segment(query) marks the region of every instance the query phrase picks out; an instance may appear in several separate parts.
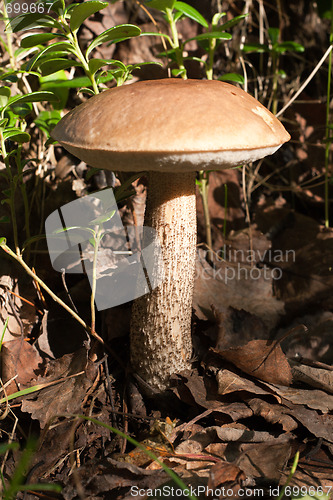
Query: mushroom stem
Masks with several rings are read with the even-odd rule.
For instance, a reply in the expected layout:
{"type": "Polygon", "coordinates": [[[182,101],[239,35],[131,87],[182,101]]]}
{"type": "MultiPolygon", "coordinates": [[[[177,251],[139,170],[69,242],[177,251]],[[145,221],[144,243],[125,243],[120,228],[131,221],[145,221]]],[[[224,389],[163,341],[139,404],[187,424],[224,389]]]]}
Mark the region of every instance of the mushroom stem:
{"type": "Polygon", "coordinates": [[[157,231],[162,249],[164,270],[164,281],[148,294],[135,300],[132,310],[131,331],[131,358],[133,369],[151,386],[162,390],[168,387],[170,376],[190,367],[190,360],[192,353],[191,326],[192,301],[195,269],[196,241],[196,217],[195,172],[175,173],[150,172],[149,177],[149,185],[146,208],[145,225],[153,228],[157,231]]]}

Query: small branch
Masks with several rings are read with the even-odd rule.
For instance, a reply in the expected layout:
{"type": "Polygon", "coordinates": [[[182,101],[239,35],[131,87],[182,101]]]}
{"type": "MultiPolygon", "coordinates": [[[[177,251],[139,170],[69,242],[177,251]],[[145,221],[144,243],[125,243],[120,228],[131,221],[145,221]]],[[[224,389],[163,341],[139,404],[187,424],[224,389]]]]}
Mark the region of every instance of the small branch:
{"type": "Polygon", "coordinates": [[[86,329],[84,330],[90,331],[88,326],[78,314],[74,311],[53,292],[30,268],[25,262],[20,255],[15,254],[7,245],[1,245],[1,248],[9,255],[13,258],[23,267],[30,277],[36,281],[52,298],[56,302],[60,305],[75,319],[86,329]]]}
{"type": "Polygon", "coordinates": [[[294,102],[311,80],[318,71],[331,51],[333,47],[333,45],[330,45],[323,56],[309,76],[304,82],[298,90],[285,106],[274,116],[278,117],[283,114],[286,109],[294,102]]]}

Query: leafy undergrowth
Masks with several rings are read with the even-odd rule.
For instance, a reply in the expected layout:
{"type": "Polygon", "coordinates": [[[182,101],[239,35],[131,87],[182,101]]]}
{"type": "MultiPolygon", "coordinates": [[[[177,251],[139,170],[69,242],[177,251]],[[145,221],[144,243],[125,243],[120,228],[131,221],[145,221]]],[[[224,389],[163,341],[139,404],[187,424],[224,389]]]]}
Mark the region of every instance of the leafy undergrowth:
{"type": "MultiPolygon", "coordinates": [[[[6,376],[22,389],[32,387],[32,392],[3,403],[3,411],[9,411],[2,428],[13,438],[29,428],[29,435],[38,436],[26,473],[27,483],[49,483],[62,485],[62,493],[48,498],[128,498],[164,485],[180,490],[162,467],[142,450],[142,445],[179,476],[201,498],[208,487],[217,491],[227,487],[229,496],[237,498],[245,488],[249,495],[260,489],[262,497],[269,498],[285,484],[295,453],[300,452],[298,467],[292,481],[292,488],[310,488],[328,492],[332,486],[333,418],[333,371],[330,365],[298,356],[285,357],[279,340],[270,341],[264,338],[267,328],[257,316],[230,307],[222,312],[213,307],[214,321],[197,320],[196,336],[197,358],[192,371],[174,377],[171,389],[164,394],[149,393],[124,372],[122,364],[110,354],[98,363],[91,361],[85,348],[59,358],[46,360],[44,353],[28,343],[14,340],[3,345],[2,356],[6,376]],[[135,446],[122,435],[113,433],[109,424],[140,441],[141,447],[135,446]],[[259,339],[249,340],[255,331],[259,339]],[[102,427],[95,419],[108,425],[102,427]],[[80,418],[79,414],[85,415],[88,420],[80,418]]],[[[22,453],[17,449],[6,457],[3,466],[5,478],[9,478],[22,459],[22,453]]],[[[309,336],[313,343],[316,336],[316,327],[310,333],[302,324],[288,332],[289,336],[309,336]]],[[[43,336],[47,336],[46,328],[39,338],[39,345],[43,345],[43,336]]],[[[11,391],[7,384],[6,391],[8,398],[11,391]]],[[[23,447],[25,439],[23,434],[20,439],[23,447]]],[[[24,498],[37,498],[31,493],[24,498]]]]}
{"type": "MultiPolygon", "coordinates": [[[[1,432],[0,459],[3,498],[16,499],[58,498],[68,500],[77,499],[188,498],[242,498],[246,497],[273,498],[333,498],[333,277],[332,272],[333,232],[324,225],[325,197],[323,182],[325,103],[325,75],[319,72],[315,87],[307,88],[286,113],[284,122],[293,140],[260,168],[246,169],[246,187],[252,223],[247,223],[243,188],[239,170],[210,173],[208,203],[212,224],[213,252],[207,260],[203,211],[198,187],[198,249],[193,308],[193,370],[173,377],[170,390],[160,395],[132,374],[128,357],[130,303],[97,314],[96,327],[105,343],[89,337],[84,329],[12,260],[0,255],[0,304],[1,364],[1,432]]],[[[103,173],[88,175],[88,167],[57,147],[48,154],[44,179],[26,175],[26,191],[43,204],[42,215],[31,200],[32,230],[40,228],[40,217],[87,193],[113,185],[114,179],[103,173]]],[[[309,73],[309,61],[320,59],[327,41],[317,19],[303,2],[290,2],[282,22],[286,39],[296,39],[306,47],[306,60],[300,57],[285,65],[291,76],[285,82],[279,72],[280,97],[284,102],[299,86],[299,74],[309,73]],[[306,24],[300,13],[306,11],[306,24]]],[[[70,297],[84,321],[89,322],[90,284],[83,275],[70,275],[63,279],[51,268],[43,239],[33,248],[32,255],[36,271],[69,306],[70,297]]],[[[126,64],[161,60],[157,55],[163,48],[147,36],[118,46],[100,46],[102,59],[118,58],[126,64]]],[[[129,13],[117,4],[86,20],[78,36],[83,46],[117,23],[129,23],[129,13]]],[[[142,178],[132,184],[136,194],[121,209],[124,222],[142,224],[147,180],[142,178]]],[[[198,26],[187,18],[178,23],[184,40],[198,36],[198,26]]],[[[37,158],[43,141],[30,123],[33,132],[28,155],[37,158]]],[[[159,65],[145,67],[142,78],[167,77],[167,71],[159,65]]],[[[203,68],[193,60],[186,69],[191,78],[203,78],[203,68]]],[[[150,20],[136,13],[138,25],[148,32],[156,28],[150,20]]],[[[220,52],[216,67],[232,71],[232,56],[223,60],[220,52]]],[[[23,226],[23,209],[18,198],[12,200],[18,211],[19,227],[23,226]]],[[[249,65],[263,65],[260,52],[250,55],[249,65]]],[[[190,43],[188,53],[195,57],[204,57],[204,47],[195,50],[190,43]]],[[[68,109],[84,99],[73,93],[66,105],[68,109]]],[[[276,25],[275,8],[269,11],[271,23],[276,25]]],[[[242,12],[242,5],[231,14],[235,17],[242,12]]],[[[10,228],[2,234],[10,239],[10,228]]],[[[1,192],[6,188],[2,175],[1,192]]]]}
{"type": "MultiPolygon", "coordinates": [[[[146,387],[130,373],[128,362],[128,321],[130,306],[125,305],[106,311],[104,319],[106,343],[104,347],[97,342],[93,346],[79,327],[75,332],[72,320],[58,307],[39,313],[29,304],[11,317],[11,331],[19,337],[2,345],[2,374],[7,398],[1,399],[6,418],[2,423],[3,434],[15,443],[18,439],[23,452],[16,449],[3,458],[5,485],[22,460],[28,434],[36,440],[25,475],[28,484],[44,483],[61,485],[62,493],[42,492],[45,498],[131,498],[140,494],[155,497],[152,490],[164,486],[162,498],[173,498],[180,489],[161,466],[142,450],[142,445],[179,476],[197,498],[204,498],[209,487],[217,498],[240,498],[246,489],[248,496],[256,494],[264,498],[276,497],[285,484],[296,453],[300,453],[298,465],[289,487],[292,497],[298,492],[329,493],[333,485],[333,399],[332,336],[333,314],[329,310],[333,278],[326,274],[325,255],[332,255],[332,233],[324,231],[312,220],[293,212],[293,224],[283,229],[274,247],[280,246],[279,258],[285,257],[284,238],[290,250],[292,232],[297,244],[293,248],[302,258],[281,262],[278,267],[284,269],[284,280],[276,280],[277,295],[273,296],[271,279],[247,280],[244,270],[238,279],[229,280],[228,274],[239,265],[231,257],[232,248],[247,249],[248,229],[238,232],[228,243],[230,259],[217,261],[214,268],[206,262],[202,249],[198,252],[193,321],[195,356],[193,371],[174,376],[171,389],[162,395],[146,387]],[[23,341],[20,335],[20,318],[25,328],[33,327],[34,342],[23,341]],[[316,234],[309,247],[308,239],[296,234],[295,222],[301,235],[305,226],[316,234]],[[117,429],[141,443],[140,448],[112,430],[117,429]],[[321,264],[314,262],[316,251],[321,253],[321,264]],[[301,261],[306,268],[294,269],[301,261]],[[61,349],[75,351],[60,355],[61,349]],[[22,392],[14,399],[18,386],[22,392]],[[65,342],[70,335],[72,344],[65,342]]],[[[252,226],[253,249],[260,257],[267,251],[267,238],[252,226]]],[[[71,295],[76,304],[85,305],[86,280],[80,279],[71,289],[71,295]]],[[[272,225],[277,211],[287,217],[288,211],[271,207],[263,211],[266,224],[272,225]]],[[[39,498],[31,492],[25,492],[25,498],[39,498]]],[[[24,287],[20,293],[28,296],[24,287]]],[[[246,266],[249,272],[256,267],[246,266]]]]}

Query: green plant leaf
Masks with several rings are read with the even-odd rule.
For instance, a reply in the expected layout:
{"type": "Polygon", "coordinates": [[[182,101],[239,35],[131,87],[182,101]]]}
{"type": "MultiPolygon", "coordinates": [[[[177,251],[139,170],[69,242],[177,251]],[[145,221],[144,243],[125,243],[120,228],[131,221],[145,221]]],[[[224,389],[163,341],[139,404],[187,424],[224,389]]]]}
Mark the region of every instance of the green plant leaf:
{"type": "Polygon", "coordinates": [[[42,101],[55,102],[57,101],[57,97],[51,92],[43,91],[39,91],[35,92],[32,92],[28,94],[21,96],[15,96],[9,99],[9,101],[6,107],[10,106],[15,103],[22,102],[40,102],[42,101]]]}
{"type": "Polygon", "coordinates": [[[162,52],[158,53],[157,56],[157,57],[164,58],[169,58],[171,61],[176,62],[177,62],[176,52],[175,49],[169,49],[169,50],[162,52]]]}
{"type": "Polygon", "coordinates": [[[64,109],[66,105],[68,100],[69,92],[68,88],[64,87],[65,88],[58,88],[54,83],[58,81],[62,82],[67,81],[67,76],[65,70],[61,70],[57,72],[40,78],[39,77],[40,85],[40,90],[45,90],[53,92],[57,97],[59,102],[53,104],[53,108],[56,110],[64,109]]]}
{"type": "MultiPolygon", "coordinates": [[[[19,443],[13,442],[11,443],[5,443],[0,445],[0,454],[4,454],[5,453],[9,450],[17,450],[20,448],[19,443]]],[[[0,244],[1,246],[1,241],[0,244]]]]}
{"type": "Polygon", "coordinates": [[[61,70],[67,69],[74,66],[81,66],[81,63],[77,61],[68,59],[58,58],[56,58],[42,63],[39,67],[41,71],[43,76],[46,76],[57,72],[61,70]]]}
{"type": "Polygon", "coordinates": [[[173,68],[171,72],[174,77],[178,77],[186,74],[186,70],[185,69],[175,68],[174,70],[173,68]]]}
{"type": "Polygon", "coordinates": [[[5,73],[3,73],[0,77],[0,81],[7,81],[11,83],[16,83],[18,80],[18,76],[16,75],[25,74],[33,75],[38,77],[40,76],[39,73],[32,71],[28,71],[22,67],[22,70],[18,71],[9,71],[5,73]]]}
{"type": "Polygon", "coordinates": [[[119,78],[122,78],[124,73],[123,71],[119,69],[114,69],[116,70],[111,70],[105,71],[101,73],[96,75],[95,79],[96,79],[97,84],[99,84],[104,81],[108,81],[119,78]],[[106,78],[107,80],[104,79],[106,78]]]}
{"type": "Polygon", "coordinates": [[[212,21],[212,25],[213,27],[217,27],[218,23],[222,17],[226,15],[226,13],[224,12],[220,12],[222,13],[217,13],[213,16],[212,21]]]}
{"type": "Polygon", "coordinates": [[[117,203],[118,202],[121,202],[125,200],[130,198],[131,196],[135,195],[136,192],[133,188],[132,190],[128,190],[120,193],[116,198],[117,203]]]}
{"type": "Polygon", "coordinates": [[[227,73],[218,78],[218,80],[223,81],[228,81],[235,82],[240,84],[244,84],[244,79],[243,75],[236,73],[227,73]]]}
{"type": "Polygon", "coordinates": [[[11,195],[11,189],[5,189],[1,191],[3,192],[2,193],[6,196],[10,197],[11,195]]]}
{"type": "Polygon", "coordinates": [[[279,28],[271,27],[268,30],[268,35],[270,40],[273,46],[274,45],[278,43],[279,36],[280,34],[280,30],[279,28]]]}
{"type": "Polygon", "coordinates": [[[242,51],[245,52],[251,52],[260,53],[269,52],[269,48],[267,45],[261,44],[252,43],[250,44],[244,44],[242,51]]]}
{"type": "Polygon", "coordinates": [[[4,237],[0,237],[0,246],[5,246],[6,244],[6,238],[4,237]]]}
{"type": "Polygon", "coordinates": [[[79,5],[81,4],[77,2],[73,2],[75,3],[70,3],[66,8],[64,12],[64,14],[66,17],[66,19],[69,19],[70,17],[70,11],[79,5]]]}
{"type": "Polygon", "coordinates": [[[182,13],[189,18],[195,21],[199,24],[206,28],[208,28],[208,23],[205,19],[196,9],[184,2],[180,1],[176,1],[174,5],[174,8],[182,13]]]}
{"type": "Polygon", "coordinates": [[[167,9],[173,9],[176,2],[176,0],[145,0],[147,7],[150,7],[159,10],[165,13],[167,9]]]}
{"type": "MultiPolygon", "coordinates": [[[[65,51],[61,50],[63,51],[53,51],[48,53],[48,54],[38,58],[36,65],[38,68],[38,77],[42,76],[40,72],[40,67],[43,63],[57,59],[61,58],[65,59],[69,57],[69,54],[65,51]]],[[[46,76],[48,75],[44,75],[44,77],[46,76]]]]}
{"type": "Polygon", "coordinates": [[[36,34],[30,34],[21,39],[21,47],[24,48],[30,48],[42,44],[55,38],[59,36],[64,36],[60,34],[50,33],[40,33],[36,34]]]}
{"type": "Polygon", "coordinates": [[[39,128],[43,130],[44,130],[48,135],[61,118],[61,113],[57,110],[53,110],[49,111],[42,111],[34,121],[35,125],[39,128]]]}
{"type": "Polygon", "coordinates": [[[2,129],[6,126],[8,122],[8,118],[4,118],[0,120],[0,131],[2,131],[2,129]]]}
{"type": "Polygon", "coordinates": [[[91,95],[95,95],[95,92],[93,90],[86,87],[81,87],[83,88],[78,89],[78,93],[80,92],[84,94],[91,95]]]}
{"type": "Polygon", "coordinates": [[[111,42],[115,43],[132,37],[138,36],[141,34],[141,30],[137,26],[129,24],[122,24],[124,25],[119,25],[111,28],[105,31],[94,39],[88,47],[86,53],[87,58],[92,50],[103,43],[107,42],[111,42]]]}
{"type": "Polygon", "coordinates": [[[116,212],[116,210],[113,210],[105,214],[103,214],[99,216],[93,220],[89,222],[89,225],[98,225],[103,224],[103,223],[108,221],[113,217],[116,212]]]}
{"type": "Polygon", "coordinates": [[[72,32],[76,32],[80,27],[85,20],[92,15],[97,12],[107,7],[108,3],[99,1],[88,1],[78,5],[71,10],[70,19],[70,27],[72,32]]]}
{"type": "Polygon", "coordinates": [[[49,137],[45,143],[45,146],[46,148],[50,146],[51,145],[57,144],[59,142],[55,140],[51,137],[49,137]]]}
{"type": "Polygon", "coordinates": [[[144,32],[139,35],[141,36],[154,36],[168,38],[166,39],[171,40],[169,35],[165,34],[166,33],[149,32],[144,32]]]}
{"type": "Polygon", "coordinates": [[[276,52],[283,53],[287,51],[304,52],[305,49],[304,46],[298,43],[290,41],[286,41],[288,42],[282,42],[273,47],[276,52]]]}
{"type": "Polygon", "coordinates": [[[59,16],[64,14],[66,10],[66,8],[64,0],[52,0],[49,2],[47,2],[48,5],[53,4],[50,6],[50,10],[54,12],[59,16]]]}
{"type": "MultiPolygon", "coordinates": [[[[35,55],[28,63],[26,69],[29,70],[36,66],[38,61],[42,58],[45,58],[47,54],[52,54],[56,53],[61,54],[67,54],[65,53],[75,54],[75,50],[69,42],[56,42],[48,46],[35,55]]],[[[51,58],[53,56],[50,56],[50,60],[51,58]]]]}
{"type": "Polygon", "coordinates": [[[5,215],[6,216],[1,216],[0,219],[0,223],[10,223],[11,221],[10,217],[5,215]]]}
{"type": "Polygon", "coordinates": [[[17,76],[18,72],[16,71],[9,71],[5,73],[4,72],[1,76],[0,74],[0,81],[4,81],[12,83],[19,81],[17,76]]]}
{"type": "Polygon", "coordinates": [[[28,14],[23,14],[14,18],[10,20],[10,25],[13,32],[17,32],[29,29],[48,26],[51,27],[56,27],[58,30],[62,26],[54,19],[50,16],[46,15],[42,13],[30,13],[28,14]]]}
{"type": "Polygon", "coordinates": [[[45,234],[41,234],[29,238],[24,242],[22,248],[22,252],[29,246],[33,243],[46,239],[46,235],[45,234]]]}
{"type": "Polygon", "coordinates": [[[215,29],[224,31],[233,27],[239,23],[241,21],[248,16],[248,14],[245,14],[237,16],[236,17],[229,21],[215,28],[215,29]]]}
{"type": "Polygon", "coordinates": [[[7,106],[5,107],[6,113],[6,117],[8,120],[7,124],[6,125],[7,128],[11,128],[16,126],[17,118],[17,117],[13,112],[9,106],[7,106]]]}
{"type": "Polygon", "coordinates": [[[199,62],[201,64],[206,65],[206,62],[202,59],[198,57],[192,56],[186,56],[188,57],[184,57],[184,61],[190,60],[193,61],[199,62]]]}
{"type": "Polygon", "coordinates": [[[195,40],[200,41],[204,40],[217,39],[221,39],[230,40],[232,37],[232,35],[228,33],[222,32],[208,32],[196,36],[189,39],[184,42],[184,44],[188,43],[190,41],[195,40]]]}
{"type": "Polygon", "coordinates": [[[11,94],[11,91],[9,87],[5,86],[0,88],[0,108],[3,108],[7,104],[11,94]]]}
{"type": "Polygon", "coordinates": [[[25,132],[21,131],[21,129],[14,127],[3,132],[3,136],[5,140],[6,140],[10,139],[11,141],[20,143],[29,142],[31,138],[29,134],[25,132]]]}
{"type": "MultiPolygon", "coordinates": [[[[70,227],[66,227],[55,230],[54,230],[52,234],[59,234],[64,233],[71,230],[75,230],[80,229],[78,230],[86,231],[95,236],[96,232],[92,229],[87,227],[77,226],[72,226],[70,227]]],[[[71,235],[71,240],[74,244],[75,243],[75,238],[80,238],[80,241],[78,242],[82,241],[81,236],[82,235],[71,235]],[[73,238],[74,238],[73,241],[72,239],[73,238]]]]}
{"type": "Polygon", "coordinates": [[[32,105],[31,103],[23,102],[15,103],[11,105],[11,108],[16,115],[22,117],[24,117],[30,114],[32,110],[32,105]]]}
{"type": "Polygon", "coordinates": [[[177,11],[174,15],[173,17],[174,21],[174,23],[178,22],[181,18],[185,16],[181,11],[177,11]]]}
{"type": "MultiPolygon", "coordinates": [[[[67,89],[72,88],[87,87],[92,86],[91,80],[87,77],[85,76],[81,76],[83,77],[77,77],[70,80],[63,81],[51,80],[50,80],[47,85],[50,89],[52,85],[52,87],[62,89],[60,88],[65,88],[67,89]]],[[[99,82],[105,83],[113,79],[113,75],[108,73],[106,76],[100,76],[99,78],[99,82]]]]}
{"type": "Polygon", "coordinates": [[[158,65],[162,67],[163,67],[163,64],[157,61],[148,61],[144,62],[138,63],[132,65],[128,65],[127,68],[128,69],[131,71],[135,69],[139,69],[143,66],[150,65],[158,65]]]}
{"type": "Polygon", "coordinates": [[[125,71],[126,71],[126,67],[121,61],[110,59],[112,60],[98,59],[91,59],[89,62],[89,70],[90,70],[92,74],[94,74],[101,68],[106,65],[114,65],[119,67],[125,71]]]}

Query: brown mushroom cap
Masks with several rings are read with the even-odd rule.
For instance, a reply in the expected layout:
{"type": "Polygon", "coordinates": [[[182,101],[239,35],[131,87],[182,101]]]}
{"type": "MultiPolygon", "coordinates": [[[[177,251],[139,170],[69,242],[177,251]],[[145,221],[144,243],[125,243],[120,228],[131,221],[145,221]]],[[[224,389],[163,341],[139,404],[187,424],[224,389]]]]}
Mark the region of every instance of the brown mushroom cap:
{"type": "Polygon", "coordinates": [[[105,169],[136,171],[148,170],[161,171],[181,171],[223,169],[258,159],[275,152],[290,137],[279,120],[255,99],[244,91],[232,85],[218,81],[196,80],[166,79],[162,80],[145,81],[112,89],[95,96],[76,108],[65,116],[52,132],[52,137],[57,140],[69,151],[92,166],[105,169]]]}

